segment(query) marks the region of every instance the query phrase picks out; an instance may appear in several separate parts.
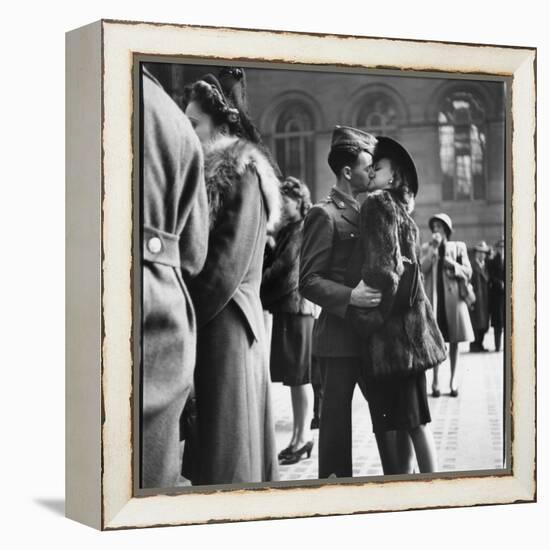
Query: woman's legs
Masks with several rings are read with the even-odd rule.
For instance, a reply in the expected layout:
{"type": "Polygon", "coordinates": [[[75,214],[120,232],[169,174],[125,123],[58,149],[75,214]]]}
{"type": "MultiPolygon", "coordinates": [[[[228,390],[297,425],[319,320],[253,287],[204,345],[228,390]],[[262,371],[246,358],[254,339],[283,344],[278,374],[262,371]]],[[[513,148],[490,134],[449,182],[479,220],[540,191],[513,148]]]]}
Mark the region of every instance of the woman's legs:
{"type": "Polygon", "coordinates": [[[449,345],[450,367],[450,386],[451,392],[457,391],[457,387],[455,377],[456,379],[456,374],[458,354],[458,343],[452,341],[449,345]]]}
{"type": "Polygon", "coordinates": [[[414,450],[408,432],[403,430],[394,430],[396,431],[381,432],[375,433],[378,448],[384,475],[408,474],[414,472],[414,450]]]}
{"type": "Polygon", "coordinates": [[[293,433],[290,445],[294,448],[300,448],[312,439],[310,426],[312,415],[312,388],[310,384],[295,386],[290,386],[293,415],[293,433]]]}
{"type": "Polygon", "coordinates": [[[439,395],[439,365],[435,365],[433,369],[432,389],[432,393],[434,397],[438,397],[439,395]]]}
{"type": "MultiPolygon", "coordinates": [[[[457,392],[458,390],[456,382],[456,376],[458,356],[458,343],[454,342],[455,343],[449,343],[450,374],[450,388],[451,392],[457,392]]],[[[432,391],[432,395],[437,396],[439,395],[439,364],[433,368],[432,391]]]]}
{"type": "Polygon", "coordinates": [[[414,448],[419,469],[421,473],[429,473],[437,471],[437,455],[435,443],[430,429],[428,425],[424,424],[410,430],[409,432],[414,448]]]}

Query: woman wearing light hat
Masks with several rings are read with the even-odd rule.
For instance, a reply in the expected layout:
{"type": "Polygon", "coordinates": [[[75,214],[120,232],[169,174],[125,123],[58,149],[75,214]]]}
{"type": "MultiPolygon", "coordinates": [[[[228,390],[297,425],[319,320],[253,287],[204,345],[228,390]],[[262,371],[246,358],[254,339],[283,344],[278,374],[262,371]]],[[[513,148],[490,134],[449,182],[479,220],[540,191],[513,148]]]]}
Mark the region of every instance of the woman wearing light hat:
{"type": "MultiPolygon", "coordinates": [[[[424,276],[424,282],[426,293],[436,314],[438,324],[446,342],[449,342],[450,367],[451,371],[450,384],[450,394],[453,398],[458,396],[458,389],[456,378],[458,355],[458,343],[464,341],[471,342],[474,337],[467,304],[460,296],[459,282],[468,283],[473,275],[467,252],[467,248],[464,242],[449,240],[453,230],[451,218],[447,214],[441,213],[433,216],[429,221],[429,226],[432,232],[432,240],[421,247],[421,269],[424,276]]],[[[439,397],[440,393],[438,371],[440,367],[436,366],[433,371],[432,392],[433,397],[439,397]]]]}
{"type": "Polygon", "coordinates": [[[489,327],[489,275],[487,265],[487,258],[490,250],[485,241],[481,241],[474,247],[474,261],[472,265],[473,273],[471,281],[476,298],[475,302],[470,309],[470,316],[475,336],[475,341],[470,344],[470,352],[481,352],[488,351],[483,345],[483,339],[489,327]]]}

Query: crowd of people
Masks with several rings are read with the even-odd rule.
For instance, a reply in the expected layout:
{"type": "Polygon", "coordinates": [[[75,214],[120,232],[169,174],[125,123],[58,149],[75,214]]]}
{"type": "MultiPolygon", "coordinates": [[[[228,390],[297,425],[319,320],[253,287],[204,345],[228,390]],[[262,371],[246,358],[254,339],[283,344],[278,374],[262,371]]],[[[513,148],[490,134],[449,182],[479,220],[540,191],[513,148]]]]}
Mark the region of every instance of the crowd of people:
{"type": "Polygon", "coordinates": [[[426,371],[433,368],[432,396],[440,397],[438,369],[449,355],[451,372],[450,396],[457,397],[458,342],[472,342],[471,351],[484,351],[483,338],[492,322],[496,349],[500,349],[504,320],[504,241],[499,242],[493,258],[485,242],[475,247],[473,267],[464,242],[452,241],[452,220],[442,212],[428,220],[433,239],[419,248],[419,230],[412,216],[420,184],[413,159],[398,141],[345,126],[335,127],[327,157],[335,182],[328,197],[313,206],[307,184],[280,170],[249,115],[245,71],[231,67],[205,76],[185,88],[185,115],[144,67],[142,78],[143,257],[141,486],[152,488],[173,488],[181,472],[195,485],[277,481],[280,467],[311,457],[314,441],[312,430],[319,428],[319,478],[352,477],[352,395],[357,384],[367,401],[384,474],[437,471],[437,454],[430,427],[426,371]],[[294,426],[286,448],[276,449],[270,388],[275,381],[289,386],[294,426]],[[186,441],[182,460],[180,440],[186,441]]]}

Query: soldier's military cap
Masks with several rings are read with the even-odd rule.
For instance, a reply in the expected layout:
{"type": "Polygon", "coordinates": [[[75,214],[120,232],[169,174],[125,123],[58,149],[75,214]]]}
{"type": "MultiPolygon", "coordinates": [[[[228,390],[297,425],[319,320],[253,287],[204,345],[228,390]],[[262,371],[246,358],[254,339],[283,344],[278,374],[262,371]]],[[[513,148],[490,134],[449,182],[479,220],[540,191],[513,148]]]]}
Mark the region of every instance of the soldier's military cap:
{"type": "Polygon", "coordinates": [[[347,126],[336,126],[333,131],[331,145],[331,151],[339,150],[343,150],[355,153],[365,151],[373,155],[377,142],[376,138],[372,135],[366,132],[347,126]]]}

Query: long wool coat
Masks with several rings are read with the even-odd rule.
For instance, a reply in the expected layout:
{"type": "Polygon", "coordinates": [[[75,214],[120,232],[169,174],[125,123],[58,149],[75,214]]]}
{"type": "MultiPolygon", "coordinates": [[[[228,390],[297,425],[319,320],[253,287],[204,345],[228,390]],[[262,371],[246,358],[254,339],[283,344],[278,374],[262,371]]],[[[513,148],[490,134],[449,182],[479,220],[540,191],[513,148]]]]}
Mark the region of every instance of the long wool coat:
{"type": "Polygon", "coordinates": [[[476,260],[472,265],[473,272],[471,281],[476,298],[475,302],[470,310],[470,316],[473,329],[479,331],[487,331],[489,326],[489,276],[486,263],[481,267],[476,260]]]}
{"type": "Polygon", "coordinates": [[[270,481],[278,478],[278,470],[271,405],[267,350],[260,293],[263,257],[268,226],[274,225],[280,210],[280,199],[278,181],[271,165],[259,149],[245,140],[225,137],[218,140],[205,151],[205,170],[211,222],[208,255],[204,269],[193,281],[191,291],[197,314],[199,328],[195,377],[198,416],[200,459],[200,472],[194,484],[213,484],[270,481]]]}
{"type": "MultiPolygon", "coordinates": [[[[452,268],[443,268],[444,297],[445,309],[449,335],[449,342],[474,341],[474,336],[467,304],[460,298],[458,282],[459,278],[469,282],[472,275],[472,269],[468,257],[466,243],[458,241],[446,241],[445,246],[445,257],[452,262],[452,268]]],[[[421,268],[424,279],[425,291],[432,304],[433,310],[437,312],[438,302],[441,298],[437,292],[437,270],[439,259],[438,251],[427,242],[421,248],[421,268]]]]}
{"type": "Polygon", "coordinates": [[[143,272],[142,354],[143,387],[142,460],[142,486],[148,488],[173,487],[180,472],[179,417],[192,387],[196,342],[196,324],[194,311],[188,291],[188,281],[202,269],[206,257],[208,233],[208,208],[203,171],[203,159],[200,144],[187,118],[152,76],[143,72],[143,198],[142,202],[143,226],[143,249],[142,266],[143,272]]]}
{"type": "Polygon", "coordinates": [[[399,314],[392,310],[400,278],[404,270],[403,257],[417,263],[417,250],[418,228],[406,210],[406,205],[397,192],[382,190],[369,194],[361,208],[360,221],[361,277],[366,284],[383,292],[379,307],[371,309],[348,308],[350,317],[356,329],[362,336],[362,353],[367,375],[385,376],[393,372],[406,373],[418,373],[441,363],[446,357],[445,346],[430,304],[420,284],[415,302],[411,308],[399,314]]]}

